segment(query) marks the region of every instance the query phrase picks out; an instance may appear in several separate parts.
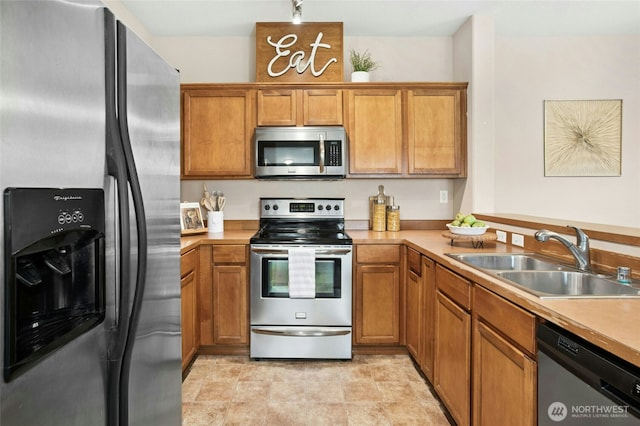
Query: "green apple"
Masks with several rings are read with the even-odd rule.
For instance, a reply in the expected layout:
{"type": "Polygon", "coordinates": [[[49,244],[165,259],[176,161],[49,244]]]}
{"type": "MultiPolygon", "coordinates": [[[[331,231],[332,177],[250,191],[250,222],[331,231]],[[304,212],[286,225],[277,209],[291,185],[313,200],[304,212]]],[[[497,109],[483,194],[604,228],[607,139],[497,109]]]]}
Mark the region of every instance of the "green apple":
{"type": "Polygon", "coordinates": [[[484,227],[487,225],[482,221],[479,220],[477,221],[472,224],[472,227],[484,227]]]}
{"type": "Polygon", "coordinates": [[[462,222],[465,216],[463,213],[460,212],[455,215],[454,221],[457,221],[462,222]]]}
{"type": "Polygon", "coordinates": [[[459,226],[462,227],[471,227],[471,225],[470,224],[465,222],[466,223],[463,223],[459,226]]]}
{"type": "Polygon", "coordinates": [[[461,225],[461,222],[459,220],[455,220],[450,223],[451,226],[456,226],[456,227],[461,225]]]}
{"type": "Polygon", "coordinates": [[[468,215],[463,218],[463,223],[465,223],[471,225],[475,222],[476,222],[476,218],[471,214],[468,215]]]}

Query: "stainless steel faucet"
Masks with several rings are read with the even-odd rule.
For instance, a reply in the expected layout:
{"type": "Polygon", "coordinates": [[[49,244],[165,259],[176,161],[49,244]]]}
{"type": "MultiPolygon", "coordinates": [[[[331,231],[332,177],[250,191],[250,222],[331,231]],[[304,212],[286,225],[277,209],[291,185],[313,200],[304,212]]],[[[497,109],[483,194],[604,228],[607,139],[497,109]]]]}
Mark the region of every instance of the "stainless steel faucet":
{"type": "Polygon", "coordinates": [[[568,225],[568,228],[574,229],[577,237],[577,241],[575,245],[562,236],[554,232],[544,229],[540,230],[535,233],[535,239],[542,242],[547,242],[551,238],[558,240],[561,243],[569,250],[574,257],[576,262],[576,267],[582,271],[592,272],[589,250],[589,238],[580,228],[568,225]]]}

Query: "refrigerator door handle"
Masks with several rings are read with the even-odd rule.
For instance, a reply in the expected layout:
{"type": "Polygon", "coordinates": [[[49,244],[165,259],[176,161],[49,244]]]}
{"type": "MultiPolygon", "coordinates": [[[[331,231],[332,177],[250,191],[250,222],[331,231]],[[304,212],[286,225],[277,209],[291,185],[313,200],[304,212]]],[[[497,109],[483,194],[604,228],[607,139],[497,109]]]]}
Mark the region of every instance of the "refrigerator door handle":
{"type": "Polygon", "coordinates": [[[128,425],[129,377],[133,349],[146,283],[148,245],[147,240],[147,228],[146,217],[140,184],[137,172],[129,134],[127,115],[127,51],[126,28],[121,22],[117,22],[117,80],[118,118],[120,133],[135,214],[138,250],[137,259],[137,272],[135,288],[126,337],[126,343],[124,349],[120,382],[120,405],[119,425],[124,426],[128,425]]]}
{"type": "Polygon", "coordinates": [[[130,304],[130,293],[126,285],[130,282],[129,260],[131,256],[131,241],[129,217],[130,215],[128,181],[128,172],[118,123],[116,101],[116,36],[115,17],[106,7],[104,11],[105,29],[105,74],[106,128],[106,153],[107,173],[114,177],[116,183],[117,203],[116,207],[118,236],[116,240],[116,258],[118,281],[120,287],[117,292],[116,308],[117,314],[116,321],[109,338],[108,359],[107,424],[118,424],[118,419],[122,414],[120,404],[120,380],[126,343],[126,331],[129,327],[129,321],[128,308],[130,304]]]}

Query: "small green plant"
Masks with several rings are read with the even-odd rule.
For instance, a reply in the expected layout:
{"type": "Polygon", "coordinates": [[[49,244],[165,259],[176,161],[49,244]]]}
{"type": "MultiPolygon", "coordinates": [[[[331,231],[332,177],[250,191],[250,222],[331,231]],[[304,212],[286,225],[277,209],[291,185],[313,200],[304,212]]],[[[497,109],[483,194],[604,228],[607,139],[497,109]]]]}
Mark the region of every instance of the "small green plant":
{"type": "Polygon", "coordinates": [[[363,71],[368,72],[376,69],[380,66],[377,62],[372,59],[370,52],[367,49],[363,52],[358,52],[351,48],[350,55],[350,59],[354,72],[359,71],[363,71]]]}

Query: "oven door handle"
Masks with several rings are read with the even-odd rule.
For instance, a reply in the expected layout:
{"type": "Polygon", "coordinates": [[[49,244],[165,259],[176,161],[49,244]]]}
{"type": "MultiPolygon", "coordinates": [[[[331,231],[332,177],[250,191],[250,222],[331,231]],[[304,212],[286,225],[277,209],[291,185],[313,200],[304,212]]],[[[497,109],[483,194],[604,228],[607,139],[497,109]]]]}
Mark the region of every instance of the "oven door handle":
{"type": "Polygon", "coordinates": [[[350,334],[352,332],[349,330],[321,330],[317,329],[303,330],[281,330],[263,329],[253,328],[252,331],[257,334],[270,335],[280,336],[303,337],[317,337],[338,336],[350,334]]]}
{"type": "MultiPolygon", "coordinates": [[[[345,255],[351,252],[351,249],[321,249],[315,251],[315,255],[345,255]]],[[[288,249],[261,248],[251,248],[252,252],[260,254],[288,254],[288,249]]]]}

